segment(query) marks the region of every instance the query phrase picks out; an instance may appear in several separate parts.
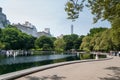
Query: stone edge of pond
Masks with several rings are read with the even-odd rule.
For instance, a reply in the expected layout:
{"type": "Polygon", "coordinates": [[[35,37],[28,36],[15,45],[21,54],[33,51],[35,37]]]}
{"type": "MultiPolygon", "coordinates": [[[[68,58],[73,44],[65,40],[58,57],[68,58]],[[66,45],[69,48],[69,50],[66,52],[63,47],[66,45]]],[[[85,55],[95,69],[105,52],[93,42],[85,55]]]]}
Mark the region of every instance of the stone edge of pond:
{"type": "Polygon", "coordinates": [[[46,65],[42,66],[36,67],[31,68],[18,71],[5,74],[1,75],[0,76],[0,80],[12,80],[26,75],[40,71],[41,71],[52,68],[60,66],[72,64],[77,63],[87,62],[98,61],[108,60],[114,58],[112,57],[107,57],[109,58],[105,58],[97,59],[98,60],[94,59],[80,60],[73,61],[65,62],[58,63],[46,65]]]}

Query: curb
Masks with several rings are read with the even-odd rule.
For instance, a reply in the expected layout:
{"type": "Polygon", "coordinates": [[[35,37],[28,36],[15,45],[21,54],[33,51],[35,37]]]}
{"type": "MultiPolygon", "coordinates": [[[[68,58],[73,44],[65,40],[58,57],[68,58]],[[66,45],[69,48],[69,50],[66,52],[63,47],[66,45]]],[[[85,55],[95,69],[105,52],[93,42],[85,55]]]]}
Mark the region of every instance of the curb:
{"type": "Polygon", "coordinates": [[[79,63],[87,62],[100,61],[109,60],[114,58],[112,57],[107,57],[109,58],[104,58],[96,60],[96,59],[80,60],[74,61],[64,62],[52,64],[47,65],[43,66],[35,67],[31,68],[18,71],[5,74],[1,75],[0,76],[0,80],[12,80],[26,75],[40,71],[41,71],[52,68],[56,67],[61,66],[72,64],[79,63]]]}

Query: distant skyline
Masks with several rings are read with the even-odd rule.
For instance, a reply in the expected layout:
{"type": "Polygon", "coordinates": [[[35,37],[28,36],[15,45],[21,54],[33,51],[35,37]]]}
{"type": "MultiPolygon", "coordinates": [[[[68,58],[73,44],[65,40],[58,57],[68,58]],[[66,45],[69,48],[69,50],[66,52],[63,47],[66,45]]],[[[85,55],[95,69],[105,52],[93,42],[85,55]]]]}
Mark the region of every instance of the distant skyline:
{"type": "Polygon", "coordinates": [[[36,27],[38,31],[43,31],[45,27],[46,28],[50,28],[51,34],[54,36],[59,36],[61,34],[65,34],[63,35],[70,34],[71,34],[71,24],[75,25],[74,26],[74,33],[80,35],[85,35],[89,32],[90,28],[97,27],[110,27],[110,23],[106,21],[101,22],[100,20],[97,24],[93,24],[93,16],[87,8],[84,9],[83,12],[80,12],[80,15],[78,19],[73,23],[69,20],[67,19],[67,15],[65,11],[64,12],[65,4],[68,0],[36,0],[0,0],[0,7],[4,8],[3,9],[3,13],[6,14],[8,20],[12,23],[21,23],[21,24],[27,21],[31,23],[36,27]]]}

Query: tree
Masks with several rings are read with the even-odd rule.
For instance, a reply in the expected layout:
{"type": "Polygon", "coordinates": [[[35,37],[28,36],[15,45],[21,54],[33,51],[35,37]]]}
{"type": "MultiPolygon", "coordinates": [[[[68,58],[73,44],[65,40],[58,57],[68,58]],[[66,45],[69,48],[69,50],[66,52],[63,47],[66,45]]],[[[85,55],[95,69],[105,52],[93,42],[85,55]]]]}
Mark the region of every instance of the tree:
{"type": "Polygon", "coordinates": [[[37,40],[36,38],[35,45],[37,48],[41,48],[43,50],[49,50],[53,49],[53,42],[50,37],[44,36],[39,37],[37,40]]]}
{"type": "MultiPolygon", "coordinates": [[[[68,17],[74,15],[76,15],[74,11],[77,11],[77,19],[79,15],[79,13],[78,15],[79,11],[83,11],[82,10],[85,5],[84,5],[85,3],[87,7],[91,9],[91,12],[94,16],[93,21],[94,19],[94,23],[96,23],[99,19],[106,20],[110,21],[110,22],[116,18],[116,17],[120,18],[120,0],[70,0],[66,3],[65,7],[65,11],[68,13],[68,17]],[[74,6],[77,4],[78,9],[74,6]],[[80,1],[82,2],[77,2],[80,1]]],[[[71,20],[73,18],[74,20],[74,17],[70,17],[71,20]]]]}
{"type": "Polygon", "coordinates": [[[100,33],[96,33],[91,41],[94,41],[94,44],[91,44],[92,47],[94,51],[99,51],[100,49],[100,43],[102,39],[101,38],[102,32],[98,32],[100,33]]]}
{"type": "Polygon", "coordinates": [[[106,51],[107,52],[111,50],[114,50],[113,46],[114,48],[114,45],[112,41],[111,29],[107,29],[109,30],[104,31],[101,36],[101,40],[99,45],[100,47],[101,52],[102,51],[106,51]]]}
{"type": "MultiPolygon", "coordinates": [[[[120,50],[120,25],[119,27],[120,23],[120,0],[78,0],[82,2],[78,2],[77,0],[77,3],[80,7],[81,6],[79,10],[76,11],[81,11],[85,5],[86,3],[86,5],[90,10],[91,8],[91,12],[94,16],[93,20],[95,24],[97,22],[99,21],[97,20],[106,20],[110,22],[112,26],[112,31],[109,32],[113,34],[111,34],[112,36],[112,42],[114,42],[113,44],[115,45],[115,49],[113,50],[117,49],[115,50],[120,50]]],[[[70,4],[66,4],[68,5],[67,8],[69,10],[65,10],[68,12],[66,13],[74,12],[76,10],[73,5],[74,5],[74,3],[76,0],[71,0],[66,3],[68,3],[70,4]],[[72,2],[70,3],[68,2],[72,2]]],[[[98,44],[101,39],[98,37],[97,37],[96,41],[94,38],[91,43],[94,43],[91,45],[95,45],[95,48],[93,49],[98,50],[100,49],[100,45],[99,47],[98,44]]],[[[88,34],[90,36],[94,36],[93,34],[97,34],[96,32],[92,31],[92,34],[88,34]]],[[[105,40],[104,38],[103,42],[106,42],[107,40],[107,39],[105,40]]],[[[111,40],[111,39],[106,36],[105,37],[107,38],[111,40]]],[[[105,28],[103,31],[104,33],[105,28]]],[[[70,14],[67,15],[70,16],[70,14]]],[[[79,15],[80,14],[76,15],[79,16],[79,15]]],[[[106,46],[108,45],[106,44],[105,44],[106,46]]],[[[108,47],[105,48],[108,49],[108,47]]]]}
{"type": "Polygon", "coordinates": [[[116,18],[120,18],[120,0],[88,0],[88,2],[87,6],[91,9],[91,13],[94,15],[95,15],[94,20],[95,24],[99,19],[106,20],[110,21],[110,22],[116,18]]]}
{"type": "Polygon", "coordinates": [[[3,33],[1,40],[3,42],[4,42],[6,50],[7,49],[18,49],[18,47],[19,43],[17,41],[19,40],[18,36],[20,31],[15,28],[11,28],[9,27],[4,29],[3,28],[3,32],[2,35],[3,33]]]}
{"type": "Polygon", "coordinates": [[[20,33],[18,37],[19,37],[19,38],[18,42],[22,44],[19,44],[19,48],[22,49],[29,49],[34,48],[34,43],[36,38],[32,37],[34,36],[28,35],[25,33],[20,33]]]}
{"type": "Polygon", "coordinates": [[[81,50],[90,51],[91,49],[90,42],[92,38],[91,36],[86,36],[82,39],[82,43],[80,47],[81,50]]]}
{"type": "Polygon", "coordinates": [[[65,35],[64,34],[63,39],[65,42],[69,42],[73,40],[71,40],[71,35],[65,35]]]}
{"type": "Polygon", "coordinates": [[[74,41],[78,39],[78,35],[76,34],[71,34],[71,40],[74,41]]]}
{"type": "Polygon", "coordinates": [[[77,51],[80,47],[82,42],[82,39],[85,37],[83,35],[81,36],[74,41],[74,47],[77,51]]]}
{"type": "Polygon", "coordinates": [[[115,43],[116,49],[116,50],[120,50],[120,18],[117,18],[113,20],[112,25],[112,34],[113,32],[112,38],[114,45],[115,43]]]}
{"type": "Polygon", "coordinates": [[[34,44],[35,38],[30,35],[28,35],[25,33],[23,33],[14,26],[10,25],[9,25],[4,29],[2,29],[1,43],[4,44],[5,48],[4,46],[4,49],[14,49],[12,50],[21,49],[29,49],[34,48],[34,44]]]}
{"type": "Polygon", "coordinates": [[[63,38],[65,41],[65,42],[70,41],[76,41],[74,40],[78,39],[78,35],[76,34],[72,34],[70,35],[64,35],[63,38]]]}
{"type": "Polygon", "coordinates": [[[42,50],[46,50],[44,51],[48,50],[51,50],[51,48],[49,44],[43,44],[42,50]]]}
{"type": "Polygon", "coordinates": [[[64,40],[66,44],[65,45],[65,50],[69,50],[73,48],[73,41],[71,39],[71,35],[64,35],[63,37],[63,41],[64,40]]]}
{"type": "Polygon", "coordinates": [[[64,42],[65,40],[66,45],[65,46],[65,50],[75,49],[74,44],[74,42],[78,39],[78,35],[74,34],[70,34],[72,35],[64,35],[63,38],[64,42]]]}
{"type": "Polygon", "coordinates": [[[4,45],[1,41],[0,44],[0,49],[4,49],[5,47],[5,43],[4,45]]]}
{"type": "Polygon", "coordinates": [[[101,32],[102,32],[108,29],[109,28],[99,27],[98,28],[94,28],[90,29],[89,33],[90,32],[88,35],[89,36],[93,36],[98,33],[101,32]]]}
{"type": "Polygon", "coordinates": [[[63,52],[65,47],[65,43],[63,39],[62,38],[58,38],[54,43],[55,49],[57,52],[63,52]]]}
{"type": "MultiPolygon", "coordinates": [[[[82,0],[81,4],[78,4],[78,0],[70,0],[66,3],[65,7],[65,11],[66,11],[68,16],[67,19],[72,20],[73,23],[79,16],[79,11],[82,10],[83,6],[82,3],[83,5],[84,0],[82,0]]],[[[74,24],[70,25],[73,26],[73,25],[74,24]]]]}
{"type": "Polygon", "coordinates": [[[56,41],[56,37],[51,37],[51,39],[53,42],[56,41]]]}
{"type": "Polygon", "coordinates": [[[68,15],[68,19],[72,19],[70,20],[75,21],[79,16],[79,11],[82,9],[83,5],[82,7],[83,0],[81,4],[78,4],[78,0],[70,0],[66,3],[65,7],[65,11],[66,11],[68,15]]]}

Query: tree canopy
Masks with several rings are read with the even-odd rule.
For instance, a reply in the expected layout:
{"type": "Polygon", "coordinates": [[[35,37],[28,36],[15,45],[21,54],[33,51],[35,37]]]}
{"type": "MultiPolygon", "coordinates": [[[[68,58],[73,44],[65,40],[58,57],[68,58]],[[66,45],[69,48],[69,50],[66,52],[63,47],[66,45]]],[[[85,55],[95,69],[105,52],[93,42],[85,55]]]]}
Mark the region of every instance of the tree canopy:
{"type": "Polygon", "coordinates": [[[59,52],[63,52],[65,48],[65,41],[61,38],[57,38],[59,39],[56,39],[54,43],[55,49],[55,51],[59,52]]]}
{"type": "Polygon", "coordinates": [[[14,26],[9,25],[7,28],[1,30],[2,32],[1,31],[1,36],[0,41],[3,46],[4,44],[4,49],[14,49],[12,50],[19,49],[29,49],[34,47],[34,37],[30,36],[32,35],[28,35],[24,33],[23,33],[14,26]]]}
{"type": "Polygon", "coordinates": [[[120,50],[120,18],[118,19],[117,17],[112,23],[112,31],[113,35],[112,33],[112,39],[114,43],[116,46],[117,50],[120,50]]]}
{"type": "Polygon", "coordinates": [[[79,36],[75,34],[70,34],[72,35],[64,35],[63,38],[64,42],[65,40],[66,45],[65,46],[65,50],[69,50],[74,49],[78,50],[82,42],[82,40],[84,36],[80,36],[79,38],[79,36]]]}
{"type": "Polygon", "coordinates": [[[65,8],[66,13],[67,11],[68,19],[72,19],[70,20],[75,21],[79,16],[79,12],[82,8],[83,7],[81,2],[81,4],[78,4],[78,0],[70,0],[66,3],[65,8]]]}
{"type": "MultiPolygon", "coordinates": [[[[75,5],[74,3],[75,1],[78,7],[79,5],[79,9],[77,9],[77,13],[81,11],[82,11],[83,8],[86,7],[90,9],[92,14],[94,15],[93,20],[95,24],[96,22],[97,24],[98,20],[103,20],[101,21],[105,20],[109,21],[111,25],[111,28],[110,29],[104,28],[105,29],[99,28],[100,29],[96,28],[91,29],[89,34],[85,37],[84,37],[81,45],[81,49],[98,50],[103,50],[107,51],[112,50],[120,50],[120,0],[70,0],[66,3],[65,8],[66,13],[67,11],[68,17],[72,16],[68,13],[71,13],[75,11],[76,11],[76,10],[73,5],[75,5]],[[90,41],[90,43],[88,42],[86,41],[90,41]],[[67,10],[66,8],[67,5],[67,10]],[[87,44],[92,44],[90,45],[87,44]],[[100,32],[102,33],[99,33],[100,32]]],[[[77,14],[73,14],[74,16],[77,14]]],[[[79,14],[76,15],[79,16],[79,14]]],[[[70,19],[72,19],[71,17],[70,19]]]]}
{"type": "Polygon", "coordinates": [[[102,32],[108,29],[109,28],[99,27],[98,28],[94,28],[90,29],[89,33],[88,34],[89,36],[93,36],[98,33],[101,32],[102,32]]]}
{"type": "Polygon", "coordinates": [[[53,49],[53,42],[51,38],[46,36],[42,36],[38,38],[37,38],[35,42],[35,44],[37,48],[41,48],[43,50],[49,50],[53,49]]]}
{"type": "Polygon", "coordinates": [[[98,20],[102,19],[103,20],[107,20],[111,22],[113,20],[115,19],[113,18],[120,18],[120,0],[70,0],[66,3],[65,7],[65,11],[67,12],[69,20],[70,19],[74,19],[78,18],[80,10],[81,12],[82,10],[85,6],[86,6],[91,9],[91,13],[95,16],[94,17],[93,19],[95,24],[98,20]],[[77,13],[77,17],[74,18],[74,15],[75,17],[77,13]],[[77,8],[76,6],[77,4],[77,8]]]}
{"type": "Polygon", "coordinates": [[[111,21],[110,22],[116,18],[120,18],[120,0],[88,0],[88,2],[87,6],[91,9],[91,13],[95,16],[94,18],[94,22],[96,22],[100,19],[105,20],[111,21]]]}

